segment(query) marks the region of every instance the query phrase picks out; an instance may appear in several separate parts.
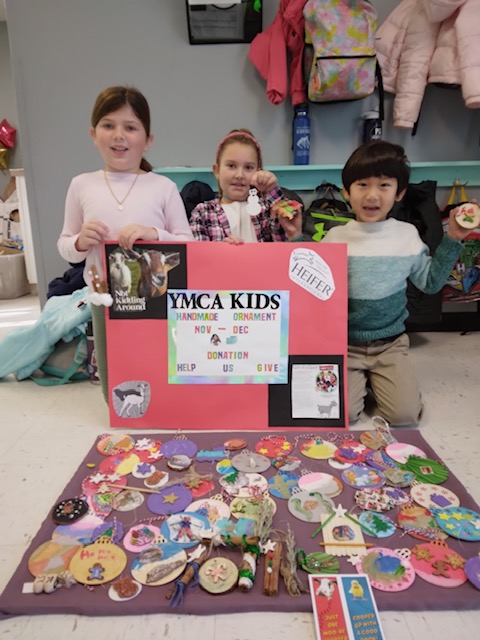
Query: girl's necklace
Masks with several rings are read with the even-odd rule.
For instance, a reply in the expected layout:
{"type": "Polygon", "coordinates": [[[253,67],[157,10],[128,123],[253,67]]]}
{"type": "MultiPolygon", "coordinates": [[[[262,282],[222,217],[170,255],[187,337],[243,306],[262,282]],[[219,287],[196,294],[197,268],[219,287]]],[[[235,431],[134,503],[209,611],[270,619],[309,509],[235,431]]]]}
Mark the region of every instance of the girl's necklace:
{"type": "Polygon", "coordinates": [[[136,174],[134,179],[131,185],[123,199],[118,199],[113,190],[110,184],[108,179],[106,170],[104,168],[104,176],[106,184],[111,194],[117,203],[118,207],[117,207],[119,211],[123,211],[124,207],[123,208],[123,203],[125,202],[133,188],[140,174],[138,173],[136,174]]]}

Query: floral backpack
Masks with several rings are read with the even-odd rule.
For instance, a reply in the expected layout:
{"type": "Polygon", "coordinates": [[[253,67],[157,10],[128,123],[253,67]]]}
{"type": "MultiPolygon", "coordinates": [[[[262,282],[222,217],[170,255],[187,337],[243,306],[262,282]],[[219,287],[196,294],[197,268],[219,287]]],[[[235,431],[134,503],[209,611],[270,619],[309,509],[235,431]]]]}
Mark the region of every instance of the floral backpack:
{"type": "Polygon", "coordinates": [[[305,41],[304,69],[308,92],[308,99],[312,102],[326,102],[351,100],[365,98],[373,93],[378,82],[381,101],[380,113],[383,120],[383,90],[380,71],[376,57],[375,38],[377,27],[377,16],[375,8],[366,0],[307,0],[303,12],[305,20],[305,41]]]}

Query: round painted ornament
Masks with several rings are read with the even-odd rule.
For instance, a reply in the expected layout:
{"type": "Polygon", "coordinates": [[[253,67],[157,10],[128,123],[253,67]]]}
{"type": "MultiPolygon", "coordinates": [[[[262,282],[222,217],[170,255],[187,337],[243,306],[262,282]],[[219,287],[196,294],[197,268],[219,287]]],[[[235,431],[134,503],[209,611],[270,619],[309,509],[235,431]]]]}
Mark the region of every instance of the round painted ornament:
{"type": "Polygon", "coordinates": [[[202,479],[198,480],[193,480],[189,482],[185,482],[185,486],[190,490],[194,499],[201,498],[213,492],[215,488],[215,483],[213,480],[202,479]]]}
{"type": "Polygon", "coordinates": [[[420,482],[435,484],[440,484],[448,479],[448,468],[440,461],[411,455],[404,464],[401,465],[403,469],[407,470],[413,473],[416,479],[420,482]]]}
{"type": "Polygon", "coordinates": [[[135,553],[139,553],[153,544],[157,542],[160,534],[160,529],[157,527],[150,524],[139,524],[131,527],[127,532],[123,540],[123,545],[127,550],[135,553]]]}
{"type": "Polygon", "coordinates": [[[401,555],[389,548],[376,547],[366,551],[356,564],[356,570],[369,576],[372,587],[382,591],[395,592],[406,590],[412,585],[415,579],[415,572],[410,561],[405,559],[401,555]]]}
{"type": "Polygon", "coordinates": [[[396,506],[395,500],[385,491],[385,487],[374,489],[363,489],[355,492],[354,497],[355,503],[361,508],[367,510],[378,512],[389,510],[396,506]]]}
{"type": "Polygon", "coordinates": [[[436,541],[419,544],[413,547],[410,560],[417,575],[427,582],[441,587],[450,588],[458,587],[466,582],[467,578],[464,569],[465,559],[456,552],[448,547],[444,541],[436,541]]]}
{"type": "Polygon", "coordinates": [[[148,488],[152,489],[156,489],[161,487],[168,483],[169,479],[169,475],[168,472],[156,470],[153,474],[144,480],[144,485],[148,488]]]}
{"type": "Polygon", "coordinates": [[[28,560],[28,568],[30,572],[34,577],[44,574],[57,574],[64,570],[68,569],[69,565],[71,559],[82,546],[76,541],[71,538],[65,537],[56,537],[58,538],[49,540],[43,543],[32,552],[28,560]]]}
{"type": "Polygon", "coordinates": [[[455,218],[458,224],[463,228],[472,230],[480,226],[480,207],[474,203],[468,202],[458,207],[458,210],[455,215],[455,218]]]}
{"type": "Polygon", "coordinates": [[[92,536],[92,543],[102,538],[107,539],[116,544],[123,538],[124,534],[124,527],[122,522],[116,519],[112,521],[106,521],[94,529],[92,536]]]}
{"type": "Polygon", "coordinates": [[[87,504],[88,502],[90,512],[97,516],[104,518],[109,516],[113,509],[113,500],[117,494],[109,491],[108,493],[100,493],[86,496],[87,504]]]}
{"type": "Polygon", "coordinates": [[[459,539],[469,541],[480,541],[480,513],[474,511],[460,506],[453,506],[446,508],[433,508],[431,511],[438,525],[446,534],[459,539]]]}
{"type": "Polygon", "coordinates": [[[153,513],[160,515],[170,515],[175,513],[179,513],[185,510],[192,501],[192,494],[187,488],[182,485],[173,485],[159,490],[158,493],[150,495],[147,501],[148,509],[153,513]]]}
{"type": "Polygon", "coordinates": [[[112,583],[109,588],[108,595],[114,602],[122,602],[130,600],[134,598],[140,594],[142,590],[142,585],[138,582],[129,577],[123,577],[125,578],[120,578],[112,583]]]}
{"type": "Polygon", "coordinates": [[[323,496],[318,492],[312,492],[299,489],[293,491],[287,505],[291,514],[302,521],[314,523],[321,522],[322,517],[332,512],[334,505],[333,501],[329,498],[323,496]]]}
{"type": "Polygon", "coordinates": [[[291,452],[293,448],[293,444],[287,440],[286,436],[267,436],[260,439],[255,445],[255,451],[269,458],[274,458],[285,455],[291,452]]]}
{"type": "Polygon", "coordinates": [[[364,462],[367,454],[370,450],[363,444],[355,441],[346,441],[337,448],[334,454],[334,458],[339,462],[355,464],[364,462]]]}
{"type": "Polygon", "coordinates": [[[140,491],[136,491],[131,489],[126,490],[122,491],[113,499],[112,505],[114,509],[121,512],[125,512],[134,510],[141,506],[145,500],[144,496],[140,491]]]}
{"type": "Polygon", "coordinates": [[[342,471],[341,476],[343,481],[350,486],[357,489],[368,488],[379,488],[385,484],[385,477],[382,472],[371,467],[365,464],[354,464],[349,469],[342,471]]]}
{"type": "Polygon", "coordinates": [[[396,525],[390,518],[381,513],[367,510],[361,513],[358,518],[359,521],[362,526],[362,530],[368,535],[378,538],[384,538],[393,535],[396,531],[396,525]]]}
{"type": "Polygon", "coordinates": [[[415,481],[415,476],[412,472],[402,469],[392,468],[388,468],[383,471],[387,485],[388,483],[390,486],[403,488],[408,487],[415,481]]]}
{"type": "Polygon", "coordinates": [[[170,542],[153,545],[141,552],[133,561],[131,565],[131,572],[134,579],[144,585],[155,586],[166,584],[174,580],[182,573],[186,566],[187,562],[187,556],[186,552],[180,545],[170,542]]]}
{"type": "Polygon", "coordinates": [[[293,488],[298,487],[299,476],[297,474],[280,471],[268,479],[268,490],[272,496],[282,499],[288,499],[291,495],[293,488]]]}
{"type": "Polygon", "coordinates": [[[117,455],[113,455],[104,459],[99,465],[99,471],[107,475],[113,474],[116,477],[125,476],[131,474],[133,470],[140,462],[140,457],[133,451],[131,452],[124,453],[117,455]]]}
{"type": "Polygon", "coordinates": [[[198,513],[186,512],[171,515],[161,526],[160,530],[163,536],[169,541],[186,548],[198,545],[201,539],[207,537],[211,537],[211,527],[207,518],[198,513]]]}
{"type": "Polygon", "coordinates": [[[132,471],[132,475],[136,478],[145,479],[151,476],[156,471],[156,467],[152,464],[144,461],[142,461],[135,466],[132,471]]]}
{"type": "Polygon", "coordinates": [[[222,460],[220,460],[216,465],[216,471],[222,475],[226,475],[227,476],[236,472],[236,470],[233,466],[230,459],[226,458],[222,460]]]}
{"type": "Polygon", "coordinates": [[[85,500],[77,497],[65,499],[56,504],[53,509],[51,515],[52,519],[56,524],[63,525],[74,523],[82,518],[87,514],[89,509],[88,504],[85,500]]]}
{"type": "Polygon", "coordinates": [[[82,545],[89,545],[93,540],[93,533],[98,526],[104,523],[104,518],[88,513],[88,514],[68,525],[58,525],[54,530],[52,534],[52,539],[56,539],[59,537],[67,537],[72,538],[82,545]]]}
{"type": "Polygon", "coordinates": [[[111,474],[97,472],[87,476],[82,482],[81,487],[83,496],[88,496],[101,493],[118,493],[123,490],[120,485],[124,485],[127,483],[126,478],[119,475],[118,478],[114,475],[115,481],[110,481],[111,474]],[[109,484],[114,484],[119,486],[111,487],[109,484]]]}
{"type": "Polygon", "coordinates": [[[259,496],[257,497],[238,497],[233,499],[230,505],[231,515],[236,518],[247,518],[256,521],[260,519],[267,510],[272,516],[275,514],[277,507],[275,501],[268,496],[259,496]]]}
{"type": "Polygon", "coordinates": [[[163,458],[163,454],[161,450],[163,442],[159,440],[153,440],[149,438],[143,438],[136,441],[134,447],[136,453],[139,457],[142,462],[146,462],[153,463],[163,458]]]}
{"type": "Polygon", "coordinates": [[[373,451],[369,451],[366,455],[365,462],[372,467],[378,470],[383,471],[389,468],[393,468],[400,469],[399,465],[393,460],[382,450],[375,450],[373,451]]]}
{"type": "Polygon", "coordinates": [[[411,496],[416,503],[428,509],[439,508],[445,508],[453,506],[459,506],[460,502],[458,497],[453,492],[446,488],[435,484],[427,483],[417,483],[411,487],[410,492],[411,496]]]}
{"type": "Polygon", "coordinates": [[[265,477],[258,473],[248,473],[236,472],[228,476],[224,476],[219,479],[219,483],[228,494],[235,497],[251,497],[263,494],[268,492],[268,482],[265,477]]]}
{"type": "Polygon", "coordinates": [[[299,451],[305,456],[312,459],[323,460],[327,460],[333,456],[337,449],[336,445],[317,436],[317,437],[307,439],[300,444],[299,451]]]}
{"type": "Polygon", "coordinates": [[[432,513],[426,508],[416,504],[409,504],[401,507],[397,515],[397,520],[400,527],[410,535],[415,538],[428,541],[434,539],[445,539],[447,536],[438,525],[432,513]]]}
{"type": "Polygon", "coordinates": [[[302,463],[298,457],[290,455],[283,456],[277,457],[272,460],[272,466],[279,471],[288,472],[294,471],[300,467],[302,463]]]}
{"type": "Polygon", "coordinates": [[[468,579],[474,587],[480,590],[480,556],[470,558],[466,561],[464,569],[468,579]]]}
{"type": "Polygon", "coordinates": [[[127,557],[125,551],[118,546],[112,543],[110,539],[101,538],[95,542],[81,549],[74,555],[70,562],[69,569],[77,581],[83,584],[94,586],[108,582],[113,580],[121,574],[125,568],[127,563],[127,557]]]}
{"type": "Polygon", "coordinates": [[[324,496],[331,498],[339,496],[343,489],[343,484],[339,479],[331,474],[320,472],[310,472],[301,475],[298,480],[298,485],[300,489],[307,491],[318,491],[324,496]]]}
{"type": "Polygon", "coordinates": [[[207,560],[199,567],[199,583],[202,588],[209,593],[214,594],[220,594],[225,593],[233,589],[237,585],[239,571],[237,565],[231,560],[225,557],[214,557],[207,560]]]}
{"type": "Polygon", "coordinates": [[[385,450],[386,454],[396,463],[404,464],[410,456],[415,456],[419,457],[426,458],[426,454],[419,448],[413,445],[406,443],[396,442],[386,445],[385,450]]]}
{"type": "Polygon", "coordinates": [[[246,473],[262,473],[271,467],[271,460],[265,455],[247,450],[244,450],[233,456],[231,460],[233,467],[239,471],[246,473]]]}
{"type": "Polygon", "coordinates": [[[330,554],[323,552],[313,552],[308,554],[307,555],[303,549],[298,549],[296,556],[297,565],[304,570],[313,574],[322,573],[327,574],[339,572],[340,566],[338,558],[330,554]]]}
{"type": "Polygon", "coordinates": [[[135,446],[135,441],[133,437],[128,434],[120,433],[114,433],[110,434],[101,435],[96,445],[97,450],[103,455],[108,456],[116,456],[130,451],[135,446]]]}
{"type": "Polygon", "coordinates": [[[191,466],[193,462],[192,458],[186,455],[182,454],[175,454],[167,459],[167,466],[171,469],[177,471],[182,471],[187,470],[191,466]]]}
{"type": "Polygon", "coordinates": [[[188,508],[189,512],[193,513],[197,513],[207,519],[211,526],[215,525],[219,520],[224,519],[228,520],[230,517],[230,507],[223,499],[221,495],[217,495],[210,498],[199,499],[191,503],[188,508]]]}
{"type": "Polygon", "coordinates": [[[224,442],[224,446],[227,451],[235,451],[243,449],[247,447],[247,441],[242,438],[231,438],[224,442]]]}
{"type": "Polygon", "coordinates": [[[196,455],[198,448],[195,442],[184,436],[179,436],[167,441],[162,444],[161,452],[166,459],[174,457],[172,456],[183,455],[192,458],[196,455]]]}

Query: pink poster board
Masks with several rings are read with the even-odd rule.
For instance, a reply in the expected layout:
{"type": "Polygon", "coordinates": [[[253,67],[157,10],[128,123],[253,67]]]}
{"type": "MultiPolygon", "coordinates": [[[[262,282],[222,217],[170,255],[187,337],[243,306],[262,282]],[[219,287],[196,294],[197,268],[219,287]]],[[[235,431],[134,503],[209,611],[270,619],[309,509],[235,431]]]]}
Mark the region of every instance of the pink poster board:
{"type": "Polygon", "coordinates": [[[232,246],[225,243],[139,243],[121,260],[131,272],[131,283],[126,291],[116,284],[114,269],[116,254],[124,252],[113,242],[105,246],[109,289],[114,299],[113,305],[106,309],[110,423],[113,428],[227,430],[304,429],[346,428],[348,412],[346,398],[347,322],[347,258],[345,245],[302,243],[273,243],[232,246]]]}

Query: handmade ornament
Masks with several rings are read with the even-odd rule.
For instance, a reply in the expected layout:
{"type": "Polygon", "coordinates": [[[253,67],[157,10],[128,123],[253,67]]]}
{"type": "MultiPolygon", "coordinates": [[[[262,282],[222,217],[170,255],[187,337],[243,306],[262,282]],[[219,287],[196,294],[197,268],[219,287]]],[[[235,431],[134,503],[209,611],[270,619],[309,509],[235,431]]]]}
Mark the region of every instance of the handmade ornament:
{"type": "Polygon", "coordinates": [[[231,512],[229,505],[224,500],[222,496],[219,494],[210,498],[204,498],[191,503],[188,508],[189,512],[198,514],[207,519],[211,527],[215,525],[220,520],[222,519],[229,520],[231,512]]]}
{"type": "Polygon", "coordinates": [[[247,200],[247,204],[245,209],[249,216],[254,217],[260,214],[262,209],[260,201],[258,196],[258,192],[256,188],[252,187],[249,190],[249,194],[247,200]]]}
{"type": "Polygon", "coordinates": [[[112,580],[119,576],[125,568],[127,563],[127,557],[123,549],[112,543],[109,538],[100,538],[96,542],[78,550],[71,560],[69,567],[77,582],[88,585],[96,585],[103,584],[112,580]]]}
{"type": "Polygon", "coordinates": [[[87,496],[86,495],[86,500],[88,504],[90,511],[94,514],[103,518],[105,518],[109,516],[113,509],[113,501],[117,493],[114,493],[114,490],[103,493],[99,493],[87,496]]]}
{"type": "Polygon", "coordinates": [[[396,525],[392,520],[383,514],[372,511],[364,511],[359,515],[358,519],[362,529],[370,535],[380,538],[388,537],[394,534],[396,530],[396,525]]]}
{"type": "Polygon", "coordinates": [[[32,552],[28,560],[28,569],[34,577],[47,574],[57,574],[64,570],[68,569],[69,564],[71,559],[81,547],[76,540],[66,537],[57,537],[56,539],[47,541],[43,543],[32,552]]]}
{"type": "Polygon", "coordinates": [[[238,574],[238,587],[240,591],[246,592],[252,589],[255,581],[256,573],[256,564],[260,551],[258,544],[258,538],[254,538],[249,541],[245,536],[242,542],[242,550],[243,552],[242,561],[239,567],[238,574]]]}
{"type": "Polygon", "coordinates": [[[383,471],[390,468],[395,469],[400,469],[399,465],[382,450],[374,450],[368,452],[365,459],[366,464],[378,470],[383,471]]]}
{"type": "Polygon", "coordinates": [[[282,558],[283,549],[281,541],[275,540],[277,541],[269,541],[274,546],[271,549],[271,544],[264,552],[264,563],[263,594],[270,597],[278,595],[279,586],[280,566],[282,558]]]}
{"type": "Polygon", "coordinates": [[[359,573],[364,573],[369,576],[371,585],[378,590],[393,592],[402,591],[410,587],[413,583],[415,579],[415,572],[410,562],[391,549],[379,547],[376,547],[367,551],[360,559],[356,565],[356,568],[359,573]]]}
{"type": "Polygon", "coordinates": [[[55,528],[52,534],[52,539],[56,540],[59,538],[63,538],[67,537],[72,539],[83,545],[91,544],[93,540],[93,533],[97,527],[103,523],[104,519],[98,516],[88,513],[83,517],[76,520],[72,523],[67,525],[60,525],[55,528]]]}
{"type": "Polygon", "coordinates": [[[435,484],[440,484],[448,479],[448,470],[446,466],[439,461],[413,455],[408,457],[405,463],[400,464],[402,468],[413,473],[416,479],[420,482],[435,484]]]}
{"type": "Polygon", "coordinates": [[[347,463],[338,461],[334,458],[330,458],[328,461],[329,466],[337,470],[344,470],[350,468],[352,465],[352,463],[347,463]]]}
{"type": "Polygon", "coordinates": [[[183,477],[182,480],[183,484],[191,491],[193,498],[200,498],[212,492],[215,488],[215,484],[212,479],[213,478],[212,474],[199,474],[196,470],[194,464],[183,477]]]}
{"type": "Polygon", "coordinates": [[[158,541],[158,538],[160,534],[160,529],[154,525],[148,524],[138,524],[131,527],[124,537],[123,541],[123,545],[127,550],[135,553],[139,553],[158,541]]]}
{"type": "Polygon", "coordinates": [[[426,540],[445,539],[447,536],[440,528],[431,512],[427,509],[419,505],[409,504],[401,507],[397,516],[397,520],[400,527],[410,535],[415,538],[422,540],[426,540]]]}
{"type": "Polygon", "coordinates": [[[106,521],[94,529],[92,536],[92,541],[95,542],[101,538],[108,539],[112,542],[116,544],[124,537],[124,530],[123,523],[115,518],[113,521],[106,521]]]}
{"type": "Polygon", "coordinates": [[[171,458],[174,456],[183,455],[192,458],[195,456],[198,450],[196,443],[189,439],[184,435],[176,435],[174,438],[163,443],[161,451],[166,459],[171,458]]]}
{"type": "Polygon", "coordinates": [[[121,491],[113,500],[112,504],[114,509],[121,512],[132,511],[136,509],[142,505],[145,499],[141,492],[130,489],[126,489],[128,490],[121,491]]]}
{"type": "Polygon", "coordinates": [[[271,208],[272,214],[277,217],[284,217],[290,220],[302,209],[302,204],[294,200],[290,200],[286,199],[275,202],[271,208]]]}
{"type": "Polygon", "coordinates": [[[458,539],[470,541],[480,541],[480,513],[474,511],[460,506],[453,506],[446,508],[434,508],[430,510],[433,515],[438,526],[447,534],[458,539]]]}
{"type": "Polygon", "coordinates": [[[474,203],[466,203],[459,206],[457,213],[455,215],[455,219],[460,226],[466,229],[474,229],[480,225],[480,207],[474,203]]]}
{"type": "Polygon", "coordinates": [[[321,472],[304,472],[298,479],[298,485],[301,490],[310,491],[319,491],[324,496],[331,498],[338,496],[343,491],[343,484],[338,478],[330,474],[321,472]]]}
{"type": "Polygon", "coordinates": [[[230,459],[227,458],[222,460],[217,463],[216,468],[216,469],[219,474],[227,476],[232,474],[236,472],[236,470],[233,466],[230,459]]]}
{"type": "Polygon", "coordinates": [[[415,483],[410,490],[410,494],[413,500],[418,504],[428,509],[439,508],[445,508],[453,506],[459,506],[460,502],[458,497],[451,491],[444,487],[429,483],[415,483]]]}
{"type": "Polygon", "coordinates": [[[294,489],[291,496],[288,501],[288,509],[293,516],[305,522],[317,523],[322,521],[323,516],[327,516],[331,514],[333,509],[333,501],[329,498],[325,497],[319,492],[312,492],[299,489],[294,489]]]}
{"type": "Polygon", "coordinates": [[[164,471],[156,470],[153,474],[144,480],[144,485],[148,488],[153,489],[157,489],[167,484],[169,480],[169,474],[164,471]]]}
{"type": "Polygon", "coordinates": [[[337,448],[334,454],[334,457],[337,461],[355,464],[365,461],[366,456],[369,450],[366,446],[360,443],[350,440],[343,443],[337,448]]]}
{"type": "Polygon", "coordinates": [[[233,456],[231,460],[232,466],[239,471],[246,473],[261,473],[270,468],[271,464],[270,460],[267,456],[248,450],[244,450],[233,456]]]}
{"type": "Polygon", "coordinates": [[[324,552],[313,552],[308,554],[307,555],[303,549],[298,549],[296,555],[298,566],[309,573],[315,574],[320,573],[328,574],[333,573],[338,573],[340,569],[340,564],[338,559],[334,555],[324,552]]]}
{"type": "Polygon", "coordinates": [[[127,483],[127,479],[119,474],[118,477],[114,477],[115,483],[115,487],[109,487],[112,482],[112,474],[97,472],[86,477],[82,482],[81,487],[83,495],[88,496],[95,494],[108,493],[117,494],[121,492],[127,483]],[[105,490],[105,486],[107,486],[108,490],[105,490]]]}
{"type": "Polygon", "coordinates": [[[153,513],[160,515],[169,515],[185,511],[188,506],[192,501],[192,494],[187,488],[182,485],[173,485],[161,489],[156,493],[149,496],[147,503],[148,509],[153,513]]]}
{"type": "Polygon", "coordinates": [[[132,475],[136,478],[145,479],[149,477],[156,471],[156,467],[153,464],[142,461],[135,466],[132,471],[132,475]]]}
{"type": "Polygon", "coordinates": [[[275,497],[282,499],[287,499],[291,496],[293,488],[298,487],[299,476],[293,473],[280,471],[268,479],[268,492],[275,497]]]}
{"type": "Polygon", "coordinates": [[[88,511],[88,503],[83,499],[76,497],[63,500],[55,505],[52,511],[52,520],[57,524],[63,525],[72,523],[84,517],[88,511]]]}
{"type": "Polygon", "coordinates": [[[406,443],[397,442],[386,445],[385,450],[386,454],[396,463],[403,464],[407,461],[410,456],[415,456],[423,458],[426,458],[426,454],[419,448],[413,445],[406,443]]]}
{"type": "Polygon", "coordinates": [[[115,580],[109,588],[108,594],[111,599],[117,602],[122,602],[130,600],[136,597],[141,593],[142,585],[138,582],[129,577],[123,577],[115,580]]]}
{"type": "Polygon", "coordinates": [[[239,570],[236,564],[228,558],[224,557],[215,557],[207,560],[200,566],[198,574],[199,583],[202,588],[209,593],[216,595],[228,592],[234,588],[238,580],[239,570]]]}
{"type": "Polygon", "coordinates": [[[465,564],[464,568],[466,575],[468,579],[474,587],[480,590],[480,556],[476,556],[468,559],[465,564]]]}
{"type": "Polygon", "coordinates": [[[320,460],[325,460],[330,458],[333,456],[337,449],[336,445],[328,441],[316,436],[301,443],[299,449],[303,455],[309,458],[320,460]]]}
{"type": "Polygon", "coordinates": [[[153,586],[157,586],[165,584],[174,580],[184,571],[187,563],[187,555],[184,549],[180,545],[169,542],[153,545],[140,553],[133,561],[131,565],[131,572],[134,579],[144,585],[153,586]]]}
{"type": "Polygon", "coordinates": [[[6,119],[3,119],[0,123],[0,146],[5,147],[9,149],[13,149],[15,145],[16,137],[16,129],[10,125],[6,119]]]}
{"type": "Polygon", "coordinates": [[[106,456],[116,456],[120,454],[126,453],[133,449],[135,442],[134,438],[128,434],[120,433],[113,433],[100,436],[96,446],[98,452],[106,456]]]}
{"type": "Polygon", "coordinates": [[[143,438],[135,442],[134,449],[137,454],[142,462],[148,462],[153,463],[163,458],[163,454],[161,452],[161,448],[163,444],[161,440],[153,440],[149,438],[143,438]]]}
{"type": "Polygon", "coordinates": [[[365,464],[354,464],[348,469],[343,471],[341,475],[343,481],[350,486],[357,489],[364,488],[377,488],[383,486],[385,483],[385,477],[382,472],[375,469],[365,464]]]}
{"type": "Polygon", "coordinates": [[[119,477],[131,474],[133,470],[140,462],[140,458],[134,451],[128,452],[110,456],[101,461],[98,467],[98,471],[109,476],[108,481],[113,483],[119,477]],[[114,477],[111,477],[113,473],[114,477]]]}
{"type": "Polygon", "coordinates": [[[242,438],[231,438],[224,442],[224,446],[227,451],[235,451],[243,449],[247,447],[247,441],[242,438]]]}
{"type": "Polygon", "coordinates": [[[167,459],[167,466],[171,469],[177,471],[183,471],[187,469],[192,465],[193,461],[189,456],[181,454],[175,454],[167,459]]]}
{"type": "Polygon", "coordinates": [[[294,471],[300,467],[302,463],[300,459],[296,456],[288,455],[284,456],[282,455],[272,460],[272,467],[280,471],[289,472],[294,471]]]}
{"type": "Polygon", "coordinates": [[[91,285],[94,291],[89,294],[89,301],[96,306],[103,306],[110,307],[113,303],[113,298],[109,292],[108,287],[108,283],[104,280],[102,280],[95,265],[91,265],[88,274],[91,279],[91,285]]]}
{"type": "Polygon", "coordinates": [[[221,447],[210,450],[200,450],[197,452],[196,459],[197,462],[217,462],[222,460],[228,455],[228,451],[224,447],[221,447]]]}
{"type": "Polygon", "coordinates": [[[377,450],[385,447],[387,445],[398,441],[393,436],[391,432],[389,423],[381,416],[373,416],[372,421],[373,431],[366,431],[361,434],[359,440],[366,446],[371,449],[377,450]]]}
{"type": "Polygon", "coordinates": [[[396,506],[408,504],[412,501],[411,500],[410,495],[401,488],[397,487],[389,486],[385,486],[379,490],[383,491],[385,495],[392,499],[396,506]]]}
{"type": "Polygon", "coordinates": [[[272,435],[260,439],[255,445],[255,451],[269,458],[274,458],[285,455],[291,452],[293,448],[293,444],[287,440],[285,436],[278,436],[272,435]]]}
{"type": "Polygon", "coordinates": [[[364,489],[355,492],[354,497],[355,502],[360,508],[377,512],[389,510],[396,506],[395,500],[386,492],[386,488],[382,487],[377,489],[364,489]]]}
{"type": "Polygon", "coordinates": [[[406,470],[393,468],[388,468],[383,471],[385,478],[386,483],[390,485],[390,486],[403,488],[408,487],[415,481],[415,475],[411,472],[406,470]]]}
{"type": "Polygon", "coordinates": [[[324,540],[325,552],[335,556],[358,555],[364,554],[367,546],[364,539],[361,526],[357,519],[350,514],[339,504],[331,514],[322,516],[322,533],[324,540]]]}
{"type": "Polygon", "coordinates": [[[36,594],[44,593],[48,594],[53,593],[56,589],[58,585],[58,578],[56,574],[41,574],[36,577],[33,583],[33,593],[36,594]]]}
{"type": "Polygon", "coordinates": [[[252,497],[264,494],[268,492],[268,482],[265,477],[258,473],[248,473],[236,472],[229,476],[224,476],[220,478],[219,483],[229,495],[236,497],[252,497]]]}
{"type": "Polygon", "coordinates": [[[259,496],[255,497],[237,497],[232,500],[230,507],[231,515],[236,518],[248,518],[257,521],[260,515],[262,507],[265,502],[269,503],[273,515],[276,511],[276,503],[268,496],[259,496]]]}
{"type": "Polygon", "coordinates": [[[197,545],[204,538],[208,538],[211,530],[211,526],[207,518],[198,513],[188,512],[182,512],[170,516],[161,526],[161,532],[166,540],[179,545],[184,548],[188,548],[197,545]]]}
{"type": "Polygon", "coordinates": [[[416,574],[427,582],[441,587],[450,588],[458,587],[466,582],[467,578],[464,569],[465,563],[465,559],[456,552],[448,547],[445,542],[437,540],[437,541],[420,544],[413,547],[410,560],[416,574]]]}

